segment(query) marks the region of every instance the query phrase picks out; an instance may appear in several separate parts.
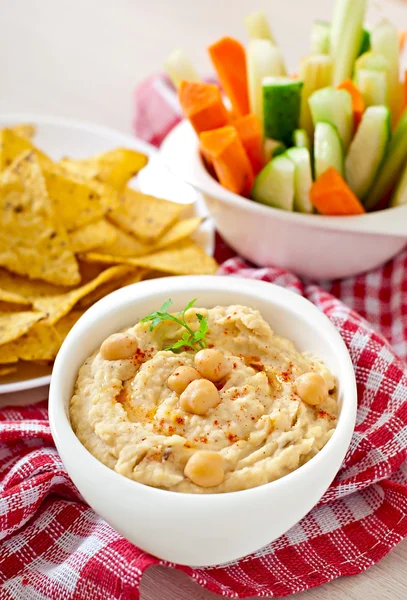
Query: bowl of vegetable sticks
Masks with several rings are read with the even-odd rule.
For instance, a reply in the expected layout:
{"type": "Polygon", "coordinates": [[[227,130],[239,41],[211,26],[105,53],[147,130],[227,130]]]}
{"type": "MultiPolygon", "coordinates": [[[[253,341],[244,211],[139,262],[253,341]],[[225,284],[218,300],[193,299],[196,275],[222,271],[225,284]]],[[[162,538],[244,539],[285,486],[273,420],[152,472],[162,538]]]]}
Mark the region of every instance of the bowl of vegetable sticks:
{"type": "Polygon", "coordinates": [[[202,82],[188,58],[181,50],[174,51],[166,60],[166,68],[176,87],[185,120],[170,133],[161,147],[161,155],[170,170],[202,192],[219,232],[238,253],[259,265],[287,268],[301,275],[317,279],[346,277],[375,268],[398,253],[407,243],[407,85],[401,81],[400,57],[406,35],[385,18],[369,30],[364,27],[367,0],[336,0],[331,23],[315,21],[311,36],[311,54],[301,60],[297,75],[287,73],[282,53],[275,40],[264,13],[254,13],[245,19],[250,39],[246,47],[231,37],[222,38],[207,48],[221,85],[202,82]]]}

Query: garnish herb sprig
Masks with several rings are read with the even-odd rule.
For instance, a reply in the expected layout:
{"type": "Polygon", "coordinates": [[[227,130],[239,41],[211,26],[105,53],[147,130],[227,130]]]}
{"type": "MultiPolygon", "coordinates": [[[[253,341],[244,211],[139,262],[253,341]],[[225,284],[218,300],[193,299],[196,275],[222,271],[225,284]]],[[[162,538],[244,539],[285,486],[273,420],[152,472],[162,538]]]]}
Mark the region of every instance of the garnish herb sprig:
{"type": "Polygon", "coordinates": [[[208,318],[198,313],[196,315],[199,322],[199,328],[195,333],[187,323],[185,317],[186,312],[195,305],[197,298],[187,304],[183,311],[176,316],[168,312],[173,303],[169,298],[160,308],[160,309],[141,319],[141,323],[150,322],[150,331],[152,331],[156,326],[162,322],[171,320],[175,322],[186,330],[183,334],[182,337],[166,350],[174,352],[184,347],[193,349],[194,350],[206,348],[207,345],[205,337],[208,330],[208,318]]]}

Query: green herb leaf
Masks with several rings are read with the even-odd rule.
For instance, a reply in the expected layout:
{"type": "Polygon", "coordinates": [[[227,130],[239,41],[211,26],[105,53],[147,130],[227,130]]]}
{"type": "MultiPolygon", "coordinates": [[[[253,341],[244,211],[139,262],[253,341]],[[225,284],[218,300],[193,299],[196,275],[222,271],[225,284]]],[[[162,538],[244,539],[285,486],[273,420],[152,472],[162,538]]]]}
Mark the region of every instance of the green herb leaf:
{"type": "Polygon", "coordinates": [[[174,352],[184,347],[197,350],[196,345],[200,348],[206,348],[207,344],[205,338],[208,328],[208,319],[200,314],[196,314],[199,324],[199,328],[195,333],[188,324],[185,319],[185,315],[186,311],[194,306],[198,299],[191,300],[180,314],[179,312],[177,316],[167,312],[173,303],[169,298],[160,308],[160,309],[141,319],[141,323],[150,322],[150,332],[159,324],[164,321],[170,320],[175,322],[186,329],[180,340],[176,341],[173,345],[165,349],[174,352]]]}
{"type": "Polygon", "coordinates": [[[160,307],[159,312],[166,313],[170,307],[173,303],[171,299],[169,299],[165,302],[164,302],[162,306],[160,307]]]}
{"type": "Polygon", "coordinates": [[[187,310],[188,310],[194,306],[197,300],[197,298],[195,298],[195,299],[189,302],[182,312],[183,317],[185,318],[185,314],[187,310]]]}

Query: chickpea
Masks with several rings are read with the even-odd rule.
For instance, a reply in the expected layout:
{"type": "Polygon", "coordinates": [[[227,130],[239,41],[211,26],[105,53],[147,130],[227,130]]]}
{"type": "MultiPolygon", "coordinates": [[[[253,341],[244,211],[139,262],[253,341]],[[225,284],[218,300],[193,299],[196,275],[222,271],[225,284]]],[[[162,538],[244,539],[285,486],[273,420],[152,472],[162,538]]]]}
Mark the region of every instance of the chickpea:
{"type": "Polygon", "coordinates": [[[202,376],[214,382],[218,382],[231,372],[231,366],[228,360],[220,351],[213,349],[202,349],[195,356],[195,366],[202,376]]]}
{"type": "Polygon", "coordinates": [[[184,475],[195,484],[201,487],[211,487],[219,485],[224,480],[224,474],[223,459],[219,453],[212,451],[201,450],[194,453],[188,461],[184,470],[184,475]]]}
{"type": "Polygon", "coordinates": [[[327,385],[324,379],[320,374],[314,372],[310,372],[299,376],[296,380],[296,386],[297,392],[300,397],[306,404],[313,405],[317,405],[322,403],[326,400],[328,393],[327,385]]]}
{"type": "Polygon", "coordinates": [[[179,394],[183,392],[192,381],[200,379],[201,377],[197,370],[192,367],[186,366],[181,366],[175,370],[173,374],[168,378],[167,383],[169,389],[179,394]]]}
{"type": "Polygon", "coordinates": [[[220,401],[219,393],[215,385],[211,382],[205,379],[199,379],[191,382],[180,396],[180,404],[182,409],[188,412],[199,415],[206,415],[209,410],[217,406],[220,401]]]}
{"type": "Polygon", "coordinates": [[[100,348],[100,353],[103,359],[111,361],[116,360],[127,359],[134,355],[138,347],[137,339],[132,335],[128,333],[117,333],[108,337],[102,344],[100,348]]]}

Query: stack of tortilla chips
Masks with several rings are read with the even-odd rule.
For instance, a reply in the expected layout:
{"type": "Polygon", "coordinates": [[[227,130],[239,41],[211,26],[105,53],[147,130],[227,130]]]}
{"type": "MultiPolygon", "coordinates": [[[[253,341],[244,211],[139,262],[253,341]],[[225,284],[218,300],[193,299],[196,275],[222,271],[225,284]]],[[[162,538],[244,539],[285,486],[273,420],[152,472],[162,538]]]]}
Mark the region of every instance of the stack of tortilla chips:
{"type": "Polygon", "coordinates": [[[56,163],[33,145],[31,139],[36,131],[30,125],[21,125],[0,131],[0,377],[18,373],[19,366],[28,362],[40,365],[48,364],[54,360],[63,340],[72,326],[89,306],[112,291],[143,279],[166,274],[212,274],[218,265],[190,237],[202,222],[199,217],[181,218],[184,205],[146,195],[127,187],[127,183],[147,162],[147,157],[135,151],[121,148],[83,160],[64,159],[56,163]]]}

